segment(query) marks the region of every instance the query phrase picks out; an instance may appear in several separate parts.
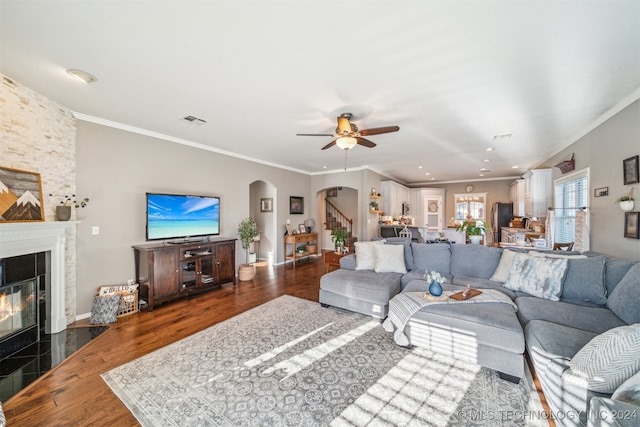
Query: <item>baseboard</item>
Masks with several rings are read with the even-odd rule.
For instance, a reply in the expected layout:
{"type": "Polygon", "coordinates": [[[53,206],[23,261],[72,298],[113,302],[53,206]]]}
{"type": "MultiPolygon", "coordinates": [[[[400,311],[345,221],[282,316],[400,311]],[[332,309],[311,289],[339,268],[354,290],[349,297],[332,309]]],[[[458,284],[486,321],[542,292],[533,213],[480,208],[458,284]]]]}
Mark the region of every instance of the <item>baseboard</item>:
{"type": "Polygon", "coordinates": [[[75,320],[76,321],[86,319],[91,317],[91,313],[89,312],[90,313],[85,313],[76,315],[75,320]]]}

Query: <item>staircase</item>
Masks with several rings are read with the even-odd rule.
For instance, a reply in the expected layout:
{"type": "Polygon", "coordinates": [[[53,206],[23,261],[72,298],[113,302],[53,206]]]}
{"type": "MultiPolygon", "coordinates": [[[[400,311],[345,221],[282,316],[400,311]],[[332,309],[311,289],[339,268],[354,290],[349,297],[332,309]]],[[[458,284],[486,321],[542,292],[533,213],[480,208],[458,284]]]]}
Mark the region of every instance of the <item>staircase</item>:
{"type": "Polygon", "coordinates": [[[325,225],[325,230],[333,230],[341,228],[347,229],[348,237],[344,245],[349,247],[350,252],[353,252],[355,248],[353,244],[357,241],[357,237],[353,236],[352,229],[353,220],[349,218],[334,205],[329,200],[325,199],[325,216],[326,220],[325,225]]]}

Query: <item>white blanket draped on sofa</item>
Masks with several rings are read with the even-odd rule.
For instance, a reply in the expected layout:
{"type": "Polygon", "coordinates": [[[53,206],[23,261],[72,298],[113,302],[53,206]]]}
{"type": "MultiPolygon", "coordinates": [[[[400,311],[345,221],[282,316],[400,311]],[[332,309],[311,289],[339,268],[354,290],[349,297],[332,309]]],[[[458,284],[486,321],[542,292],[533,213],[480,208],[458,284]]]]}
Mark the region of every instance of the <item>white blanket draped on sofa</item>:
{"type": "MultiPolygon", "coordinates": [[[[408,292],[399,294],[390,300],[389,305],[389,313],[387,318],[383,324],[383,328],[388,332],[394,332],[394,340],[398,345],[407,346],[410,344],[408,338],[404,333],[405,326],[413,315],[426,306],[438,304],[464,304],[487,303],[502,303],[507,304],[513,307],[514,311],[517,311],[517,307],[513,301],[501,291],[489,289],[484,289],[481,294],[467,300],[462,301],[456,300],[450,298],[442,301],[429,301],[425,299],[422,292],[408,292]]],[[[443,294],[449,296],[459,291],[444,291],[443,294]]]]}

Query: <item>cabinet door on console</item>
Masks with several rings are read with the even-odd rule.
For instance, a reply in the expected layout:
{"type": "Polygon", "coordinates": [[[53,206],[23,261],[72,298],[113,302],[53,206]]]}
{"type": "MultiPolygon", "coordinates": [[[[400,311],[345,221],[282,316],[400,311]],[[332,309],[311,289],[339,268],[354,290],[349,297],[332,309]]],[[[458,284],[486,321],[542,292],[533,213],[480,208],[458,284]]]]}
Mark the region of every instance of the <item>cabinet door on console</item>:
{"type": "Polygon", "coordinates": [[[233,281],[235,280],[235,242],[229,242],[225,243],[219,243],[215,245],[215,260],[216,266],[215,281],[216,283],[233,281]]]}
{"type": "Polygon", "coordinates": [[[153,288],[153,298],[156,303],[172,298],[180,293],[179,278],[179,272],[177,269],[179,259],[178,252],[175,248],[169,248],[165,250],[153,250],[153,268],[151,274],[153,274],[153,280],[151,281],[153,288]]]}

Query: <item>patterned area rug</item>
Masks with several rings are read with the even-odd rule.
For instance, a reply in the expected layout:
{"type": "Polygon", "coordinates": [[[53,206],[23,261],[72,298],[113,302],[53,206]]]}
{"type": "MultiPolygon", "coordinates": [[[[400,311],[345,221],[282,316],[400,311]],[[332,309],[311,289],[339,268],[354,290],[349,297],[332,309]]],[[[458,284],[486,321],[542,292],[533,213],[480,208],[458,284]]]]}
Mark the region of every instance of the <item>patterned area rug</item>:
{"type": "Polygon", "coordinates": [[[421,349],[406,349],[395,345],[392,334],[384,331],[380,323],[366,316],[334,308],[323,308],[317,303],[289,296],[283,296],[103,374],[103,378],[143,426],[399,426],[518,425],[547,426],[539,399],[534,389],[530,375],[518,385],[499,379],[497,373],[468,362],[458,361],[421,349]]]}

